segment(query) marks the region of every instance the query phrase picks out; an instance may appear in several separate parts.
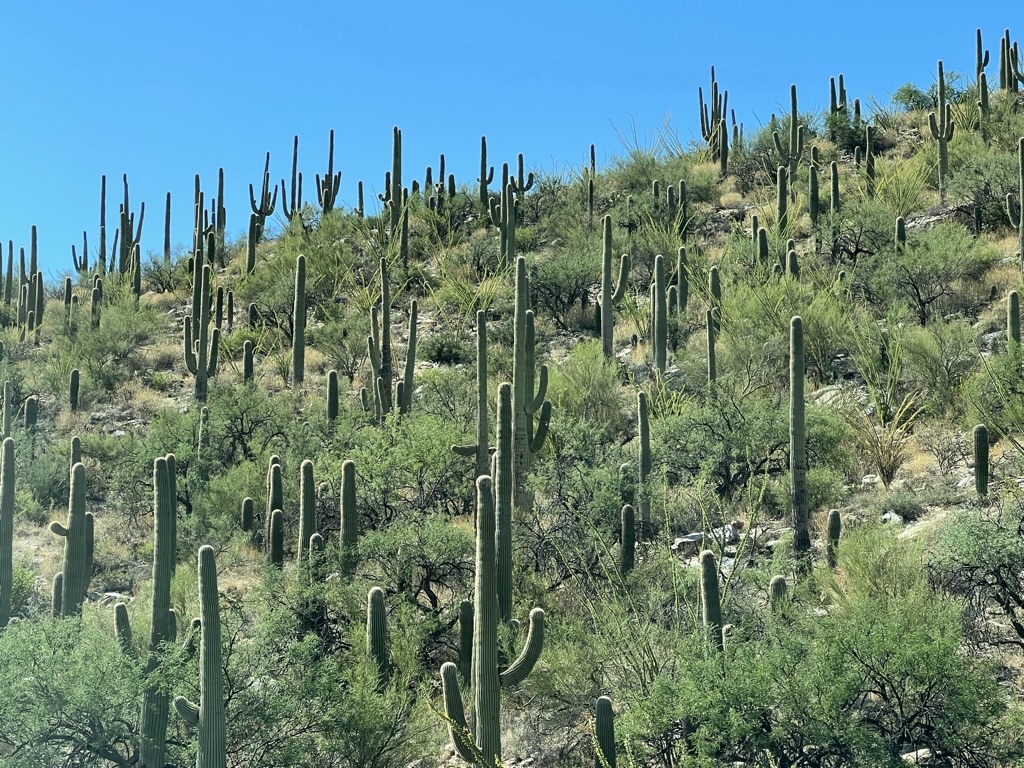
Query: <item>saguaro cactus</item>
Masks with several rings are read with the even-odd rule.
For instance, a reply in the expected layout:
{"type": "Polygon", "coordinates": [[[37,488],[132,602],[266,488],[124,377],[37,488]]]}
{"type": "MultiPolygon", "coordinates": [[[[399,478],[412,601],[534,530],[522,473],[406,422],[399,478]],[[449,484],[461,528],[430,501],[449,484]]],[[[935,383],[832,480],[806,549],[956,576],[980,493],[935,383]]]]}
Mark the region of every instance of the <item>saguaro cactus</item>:
{"type": "Polygon", "coordinates": [[[487,154],[486,137],[481,135],[480,170],[480,176],[478,179],[480,186],[479,197],[482,207],[486,210],[489,204],[488,185],[493,181],[494,173],[494,167],[487,164],[487,154]]]}
{"type": "Polygon", "coordinates": [[[772,577],[769,583],[769,602],[770,608],[774,611],[778,610],[782,605],[785,599],[788,589],[788,585],[784,576],[777,575],[772,577]]]}
{"type": "Polygon", "coordinates": [[[305,558],[304,553],[308,549],[310,537],[316,532],[316,489],[313,472],[314,466],[312,460],[306,459],[300,464],[299,505],[299,538],[296,553],[296,560],[301,563],[305,558]]]}
{"type": "Polygon", "coordinates": [[[223,673],[221,646],[221,630],[215,556],[213,547],[204,544],[199,550],[199,591],[201,604],[200,685],[200,701],[198,705],[181,696],[174,697],[174,707],[179,716],[189,724],[198,728],[198,748],[196,764],[197,768],[226,768],[226,726],[223,673]]]}
{"type": "Polygon", "coordinates": [[[3,440],[0,461],[0,628],[7,626],[11,616],[12,608],[11,603],[13,576],[13,538],[15,495],[15,448],[13,438],[8,437],[3,440]]]}
{"type": "Polygon", "coordinates": [[[989,444],[988,431],[985,425],[979,424],[973,428],[974,458],[974,472],[976,492],[981,496],[986,496],[988,491],[989,467],[989,444]]]}
{"type": "Polygon", "coordinates": [[[341,571],[343,576],[350,576],[354,573],[358,560],[357,546],[358,538],[358,514],[356,506],[356,484],[355,465],[353,461],[347,459],[342,466],[342,486],[340,504],[341,527],[340,534],[341,560],[341,571]]]}
{"type": "Polygon", "coordinates": [[[598,751],[594,768],[616,768],[616,760],[614,726],[614,716],[611,698],[602,695],[596,702],[595,711],[595,733],[598,751]]]}
{"type": "Polygon", "coordinates": [[[322,180],[318,173],[316,179],[317,192],[323,215],[329,214],[333,209],[340,188],[341,172],[334,173],[334,132],[331,128],[329,138],[329,153],[328,168],[322,180]]]}
{"type": "Polygon", "coordinates": [[[270,192],[270,176],[269,171],[270,153],[267,152],[259,202],[256,201],[253,185],[249,185],[250,202],[253,216],[255,220],[251,219],[249,234],[253,257],[251,261],[247,258],[246,274],[250,274],[253,270],[255,265],[255,247],[263,235],[266,218],[274,213],[276,206],[278,187],[274,185],[273,193],[270,192]]]}
{"type": "Polygon", "coordinates": [[[477,324],[477,364],[476,368],[477,390],[477,407],[476,442],[472,444],[452,446],[452,450],[459,456],[475,456],[475,476],[487,475],[490,461],[489,444],[487,378],[487,357],[486,312],[479,309],[476,316],[477,324]]]}
{"type": "Polygon", "coordinates": [[[637,396],[638,408],[638,478],[641,497],[638,503],[640,515],[641,536],[646,539],[651,535],[652,529],[650,502],[646,485],[653,467],[650,439],[648,404],[646,392],[640,391],[637,396]]]}
{"type": "Polygon", "coordinates": [[[773,130],[772,136],[774,144],[780,156],[782,164],[788,166],[789,179],[788,179],[792,195],[795,201],[798,164],[804,148],[804,128],[799,123],[799,117],[797,107],[797,89],[795,83],[791,88],[791,108],[788,145],[784,147],[777,131],[773,130]]]}
{"type": "Polygon", "coordinates": [[[68,520],[66,525],[51,521],[49,528],[52,533],[65,538],[62,575],[61,615],[66,616],[79,614],[86,595],[91,573],[91,547],[88,530],[89,524],[86,512],[85,466],[80,462],[71,467],[68,520]]]}
{"type": "Polygon", "coordinates": [[[1012,291],[1008,294],[1007,301],[1007,309],[1008,343],[1019,345],[1021,341],[1020,326],[1020,308],[1019,295],[1017,291],[1012,291]]]}
{"type": "MultiPolygon", "coordinates": [[[[148,677],[156,670],[159,658],[157,654],[162,644],[176,640],[176,628],[170,595],[176,549],[174,515],[175,505],[172,499],[172,486],[169,474],[169,464],[165,456],[154,460],[153,482],[154,486],[154,523],[153,592],[151,610],[151,625],[147,659],[143,674],[148,677]]],[[[165,765],[166,735],[169,707],[168,693],[157,684],[147,686],[143,694],[140,722],[142,731],[141,764],[146,768],[165,765]]]]}
{"type": "Polygon", "coordinates": [[[388,638],[387,615],[385,603],[385,592],[379,587],[374,587],[369,590],[367,601],[366,634],[367,652],[368,658],[375,663],[378,669],[378,678],[381,683],[386,682],[390,675],[391,664],[388,638]]]}
{"type": "Polygon", "coordinates": [[[538,608],[531,610],[529,631],[523,650],[517,659],[501,673],[498,666],[497,628],[499,617],[496,583],[496,531],[493,486],[490,476],[482,476],[477,479],[477,512],[475,606],[472,670],[476,717],[475,747],[471,744],[459,687],[457,665],[450,662],[442,665],[441,672],[446,716],[451,722],[449,730],[459,756],[470,763],[492,766],[501,756],[500,721],[500,686],[516,685],[527,677],[538,659],[543,646],[544,628],[544,612],[538,608]]]}
{"type": "Polygon", "coordinates": [[[602,218],[603,233],[601,298],[599,310],[602,350],[605,358],[611,358],[613,354],[614,306],[620,302],[626,290],[630,263],[628,253],[621,256],[617,281],[612,282],[612,222],[610,214],[602,218]]]}
{"type": "Polygon", "coordinates": [[[1014,201],[1012,195],[1008,194],[1006,200],[1008,214],[1010,222],[1018,231],[1018,254],[1022,271],[1024,271],[1024,221],[1022,221],[1022,207],[1024,207],[1024,136],[1018,141],[1018,159],[1019,173],[1018,182],[1019,186],[1018,201],[1014,201]]]}
{"type": "Polygon", "coordinates": [[[939,59],[938,64],[937,99],[938,117],[934,111],[929,113],[928,117],[931,136],[938,144],[938,187],[941,199],[945,200],[945,181],[948,174],[948,143],[952,138],[954,127],[951,111],[951,106],[946,102],[943,63],[939,59]]]}
{"type": "Polygon", "coordinates": [[[714,553],[709,550],[704,550],[701,554],[699,559],[701,572],[700,588],[702,621],[705,628],[710,633],[713,644],[720,651],[724,650],[724,641],[719,584],[719,569],[714,553]]]}
{"type": "Polygon", "coordinates": [[[826,558],[828,566],[832,569],[836,569],[838,558],[838,548],[842,527],[840,510],[833,509],[828,512],[827,523],[826,558]]]}
{"type": "Polygon", "coordinates": [[[620,513],[620,552],[619,565],[620,575],[625,576],[633,569],[635,561],[635,510],[630,504],[624,504],[620,513]]]}
{"type": "Polygon", "coordinates": [[[534,346],[534,315],[530,308],[529,287],[525,258],[519,257],[516,262],[516,291],[514,317],[514,363],[512,387],[513,435],[512,440],[513,462],[513,496],[515,507],[524,511],[529,505],[526,480],[533,455],[541,449],[546,438],[551,411],[551,402],[545,399],[548,379],[548,370],[546,364],[539,367],[539,380],[535,392],[534,387],[535,353],[534,346]],[[539,409],[540,415],[535,432],[533,428],[533,416],[539,409]]]}
{"type": "Polygon", "coordinates": [[[294,387],[301,387],[304,379],[304,361],[306,317],[306,266],[304,256],[300,254],[296,260],[296,269],[294,293],[292,349],[292,382],[294,387]]]}
{"type": "Polygon", "coordinates": [[[798,558],[803,558],[810,548],[810,539],[809,528],[810,518],[807,494],[804,382],[804,348],[802,319],[798,316],[791,318],[790,333],[790,443],[791,505],[794,533],[793,549],[798,558]]]}

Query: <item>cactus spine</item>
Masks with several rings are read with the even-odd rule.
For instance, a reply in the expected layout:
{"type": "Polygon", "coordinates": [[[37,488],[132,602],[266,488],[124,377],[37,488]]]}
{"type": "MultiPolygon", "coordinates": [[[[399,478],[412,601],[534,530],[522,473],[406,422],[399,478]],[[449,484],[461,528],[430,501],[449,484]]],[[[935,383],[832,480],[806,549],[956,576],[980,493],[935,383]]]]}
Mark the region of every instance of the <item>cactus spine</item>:
{"type": "Polygon", "coordinates": [[[791,504],[794,532],[793,550],[798,558],[802,558],[810,549],[809,520],[809,511],[807,493],[804,382],[804,349],[802,320],[798,315],[791,318],[790,333],[790,442],[791,504]]]}
{"type": "Polygon", "coordinates": [[[977,424],[973,430],[974,456],[974,468],[975,488],[979,496],[986,496],[988,492],[989,468],[989,450],[988,431],[984,424],[977,424]]]}
{"type": "Polygon", "coordinates": [[[226,727],[223,672],[221,656],[221,631],[217,577],[214,549],[207,544],[199,548],[199,591],[201,602],[200,686],[200,701],[198,705],[180,696],[174,699],[175,709],[180,717],[191,725],[198,726],[198,748],[196,764],[197,768],[226,768],[226,727]]]}
{"type": "Polygon", "coordinates": [[[301,387],[304,379],[304,364],[306,313],[306,266],[304,256],[300,254],[296,260],[296,269],[294,295],[292,353],[292,372],[293,386],[301,387]]]}
{"type": "Polygon", "coordinates": [[[603,234],[602,259],[602,274],[600,308],[600,328],[603,354],[607,358],[611,358],[613,354],[614,307],[622,298],[626,289],[630,263],[629,254],[622,254],[617,281],[612,282],[612,223],[610,215],[605,215],[602,219],[603,234]]]}
{"type": "Polygon", "coordinates": [[[6,627],[10,619],[12,611],[11,601],[13,576],[13,536],[15,504],[15,448],[13,438],[7,437],[3,441],[0,459],[0,628],[6,627]]]}
{"type": "Polygon", "coordinates": [[[709,550],[703,550],[699,558],[701,573],[700,586],[702,621],[706,631],[710,632],[712,641],[719,652],[724,650],[724,640],[719,587],[719,570],[714,553],[709,550]]]}
{"type": "MultiPolygon", "coordinates": [[[[159,659],[158,654],[161,644],[175,641],[175,625],[171,603],[170,591],[175,562],[176,534],[173,518],[176,506],[172,498],[172,486],[167,458],[161,457],[154,460],[153,482],[154,486],[154,525],[153,592],[151,611],[151,629],[144,675],[149,676],[155,672],[159,659]]],[[[141,763],[144,768],[161,767],[165,764],[166,740],[169,703],[168,693],[157,684],[147,686],[143,694],[140,720],[142,733],[141,763]]]]}
{"type": "Polygon", "coordinates": [[[948,143],[952,138],[954,127],[951,112],[951,106],[946,102],[943,66],[941,59],[938,63],[937,99],[938,117],[934,111],[929,113],[928,117],[931,136],[938,144],[938,187],[941,200],[945,200],[945,181],[948,174],[948,143]]]}
{"type": "Polygon", "coordinates": [[[52,533],[65,538],[62,575],[61,616],[79,615],[86,595],[91,573],[91,545],[89,531],[89,521],[85,508],[86,495],[85,480],[85,466],[81,463],[77,463],[71,468],[68,518],[66,526],[52,521],[49,528],[52,533]]]}

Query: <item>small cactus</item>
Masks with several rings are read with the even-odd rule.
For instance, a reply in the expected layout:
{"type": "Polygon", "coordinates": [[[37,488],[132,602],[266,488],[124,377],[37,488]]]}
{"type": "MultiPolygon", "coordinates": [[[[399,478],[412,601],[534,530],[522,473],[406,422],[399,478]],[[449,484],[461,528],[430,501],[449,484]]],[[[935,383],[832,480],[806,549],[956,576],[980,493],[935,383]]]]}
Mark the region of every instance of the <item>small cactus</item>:
{"type": "Polygon", "coordinates": [[[700,558],[701,578],[700,585],[702,621],[706,630],[710,633],[713,644],[720,651],[724,650],[724,641],[719,584],[719,570],[714,553],[709,550],[701,551],[700,558]]]}

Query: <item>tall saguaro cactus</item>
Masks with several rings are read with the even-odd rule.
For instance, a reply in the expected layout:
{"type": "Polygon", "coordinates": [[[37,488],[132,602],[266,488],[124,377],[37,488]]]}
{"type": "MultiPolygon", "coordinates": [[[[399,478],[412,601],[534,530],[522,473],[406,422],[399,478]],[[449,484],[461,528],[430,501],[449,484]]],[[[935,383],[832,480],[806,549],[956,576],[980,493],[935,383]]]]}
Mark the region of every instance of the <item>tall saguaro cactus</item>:
{"type": "Polygon", "coordinates": [[[314,484],[314,466],[312,460],[306,459],[300,464],[299,505],[299,539],[296,551],[296,562],[303,562],[309,546],[310,537],[316,532],[316,488],[314,484]]]}
{"type": "Polygon", "coordinates": [[[15,493],[15,448],[13,438],[8,437],[3,440],[0,461],[0,628],[7,626],[11,616],[12,608],[11,604],[13,573],[13,540],[15,493]]]}
{"type": "MultiPolygon", "coordinates": [[[[154,500],[153,592],[151,610],[151,625],[147,659],[143,674],[148,677],[154,673],[159,663],[158,651],[163,643],[176,641],[176,628],[170,594],[176,550],[174,517],[175,505],[172,499],[172,485],[169,473],[170,467],[166,457],[155,458],[153,472],[154,500]]],[[[165,765],[169,698],[167,691],[155,683],[147,686],[143,694],[140,720],[142,733],[141,764],[144,768],[161,768],[165,765]]]]}
{"type": "Polygon", "coordinates": [[[1018,181],[1019,187],[1018,200],[1014,201],[1012,195],[1007,194],[1006,200],[1008,216],[1011,223],[1018,231],[1018,254],[1022,271],[1024,271],[1024,222],[1022,212],[1024,208],[1024,136],[1018,141],[1018,170],[1019,174],[1018,181]]]}
{"type": "Polygon", "coordinates": [[[603,234],[602,245],[602,274],[600,308],[600,328],[603,354],[607,358],[611,358],[613,354],[614,322],[614,306],[620,302],[625,293],[630,265],[629,254],[623,254],[620,260],[618,278],[613,283],[612,274],[612,221],[610,215],[605,215],[602,219],[603,234]]]}
{"type": "MultiPolygon", "coordinates": [[[[251,243],[250,247],[254,255],[255,246],[263,236],[266,218],[272,215],[276,207],[278,188],[275,184],[271,195],[270,188],[271,184],[269,171],[270,153],[267,151],[259,202],[256,199],[253,184],[249,184],[250,203],[255,222],[250,225],[249,236],[251,243]]],[[[255,262],[250,266],[247,260],[247,274],[251,272],[255,262]]]]}
{"type": "Polygon", "coordinates": [[[777,131],[773,130],[772,136],[774,144],[780,156],[782,164],[788,166],[790,192],[795,201],[796,189],[796,179],[799,160],[803,152],[804,144],[804,128],[799,123],[799,117],[797,107],[797,89],[795,83],[791,88],[791,107],[788,145],[784,147],[777,131]]]}
{"type": "Polygon", "coordinates": [[[343,576],[349,577],[354,573],[358,560],[357,544],[358,540],[358,513],[356,505],[356,480],[355,465],[353,461],[347,459],[342,466],[342,486],[340,502],[340,513],[341,523],[340,538],[341,560],[341,572],[343,576]]]}
{"type": "Polygon", "coordinates": [[[937,103],[938,115],[934,112],[930,112],[928,116],[930,132],[933,139],[938,143],[938,187],[941,199],[945,200],[945,181],[948,175],[948,143],[952,138],[954,127],[952,119],[951,106],[946,100],[943,67],[943,62],[938,60],[937,103]]]}
{"type": "Polygon", "coordinates": [[[978,495],[984,497],[988,492],[989,468],[989,447],[987,427],[983,424],[977,424],[973,430],[974,466],[975,489],[978,495]]]}
{"type": "Polygon", "coordinates": [[[301,387],[304,380],[306,309],[306,265],[304,256],[300,254],[296,260],[296,270],[294,292],[293,323],[292,352],[292,382],[294,387],[301,387]]]}
{"type": "Polygon", "coordinates": [[[512,439],[513,465],[513,498],[516,509],[523,510],[529,506],[526,479],[531,464],[532,456],[540,450],[546,438],[551,412],[551,402],[545,399],[548,379],[548,370],[546,364],[539,367],[539,379],[535,392],[534,385],[535,355],[534,344],[534,314],[530,308],[529,287],[526,263],[522,256],[516,260],[516,288],[514,316],[514,362],[512,388],[513,434],[512,439]],[[535,432],[533,428],[533,417],[539,410],[540,414],[535,432]]]}
{"type": "Polygon", "coordinates": [[[199,594],[201,602],[200,701],[198,705],[181,696],[174,697],[174,706],[179,716],[189,724],[198,728],[198,749],[196,763],[197,768],[226,768],[226,725],[221,640],[221,629],[215,555],[213,547],[205,545],[199,548],[198,557],[199,594]]]}
{"type": "Polygon", "coordinates": [[[452,450],[459,456],[475,456],[475,477],[487,474],[490,461],[489,444],[488,413],[486,312],[479,309],[476,316],[477,324],[477,409],[476,442],[472,444],[452,446],[452,450]]]}
{"type": "Polygon", "coordinates": [[[542,650],[544,635],[544,612],[537,607],[531,611],[528,635],[522,652],[508,668],[500,673],[497,634],[499,615],[496,584],[496,528],[493,486],[490,476],[480,476],[476,482],[477,512],[475,592],[474,596],[473,649],[472,672],[476,719],[475,746],[471,741],[459,688],[457,664],[449,662],[441,666],[445,711],[450,722],[449,731],[459,756],[469,762],[482,766],[493,766],[501,756],[500,717],[500,687],[521,683],[532,670],[542,650]]]}
{"type": "Polygon", "coordinates": [[[91,545],[89,532],[90,524],[86,511],[85,467],[80,461],[71,468],[68,520],[66,526],[54,521],[48,526],[51,532],[65,539],[62,574],[61,616],[79,615],[86,595],[91,573],[91,545]]]}
{"type": "Polygon", "coordinates": [[[487,164],[487,155],[486,136],[481,136],[480,169],[480,176],[478,180],[480,184],[479,193],[480,204],[487,211],[489,203],[488,186],[493,180],[494,176],[494,167],[487,164]]]}
{"type": "Polygon", "coordinates": [[[700,578],[701,610],[703,625],[710,634],[714,646],[720,651],[724,650],[724,640],[719,583],[719,569],[714,553],[709,550],[704,550],[700,555],[699,561],[701,572],[700,578]]]}
{"type": "Polygon", "coordinates": [[[790,333],[790,442],[791,504],[794,532],[793,549],[798,558],[804,557],[811,548],[809,529],[810,517],[807,493],[804,381],[804,354],[803,323],[801,317],[795,316],[791,318],[790,333]]]}

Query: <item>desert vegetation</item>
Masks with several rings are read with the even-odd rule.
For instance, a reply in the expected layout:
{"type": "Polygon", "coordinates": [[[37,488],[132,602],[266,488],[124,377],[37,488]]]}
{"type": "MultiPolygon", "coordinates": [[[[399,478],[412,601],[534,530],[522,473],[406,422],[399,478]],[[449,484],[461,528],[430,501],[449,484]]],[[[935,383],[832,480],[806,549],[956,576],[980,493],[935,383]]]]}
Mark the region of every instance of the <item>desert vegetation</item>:
{"type": "Polygon", "coordinates": [[[1019,302],[1024,266],[1024,79],[1009,31],[991,60],[978,32],[976,72],[953,74],[938,63],[934,84],[904,86],[883,106],[837,75],[825,114],[803,111],[795,85],[786,112],[755,133],[738,124],[715,74],[699,95],[700,142],[682,147],[666,133],[646,145],[627,145],[607,168],[591,163],[559,175],[530,170],[529,158],[492,159],[482,136],[478,179],[455,179],[441,162],[416,179],[402,163],[402,132],[396,126],[381,199],[341,208],[333,133],[324,173],[303,191],[297,144],[279,186],[269,153],[253,185],[247,238],[227,238],[223,173],[210,190],[196,177],[189,252],[172,253],[168,194],[163,253],[141,254],[144,207],[130,198],[128,179],[99,185],[100,220],[56,282],[39,270],[35,232],[8,244],[0,298],[2,429],[0,475],[0,765],[239,768],[442,766],[952,766],[971,768],[1024,765],[1024,371],[1019,302]]]}

